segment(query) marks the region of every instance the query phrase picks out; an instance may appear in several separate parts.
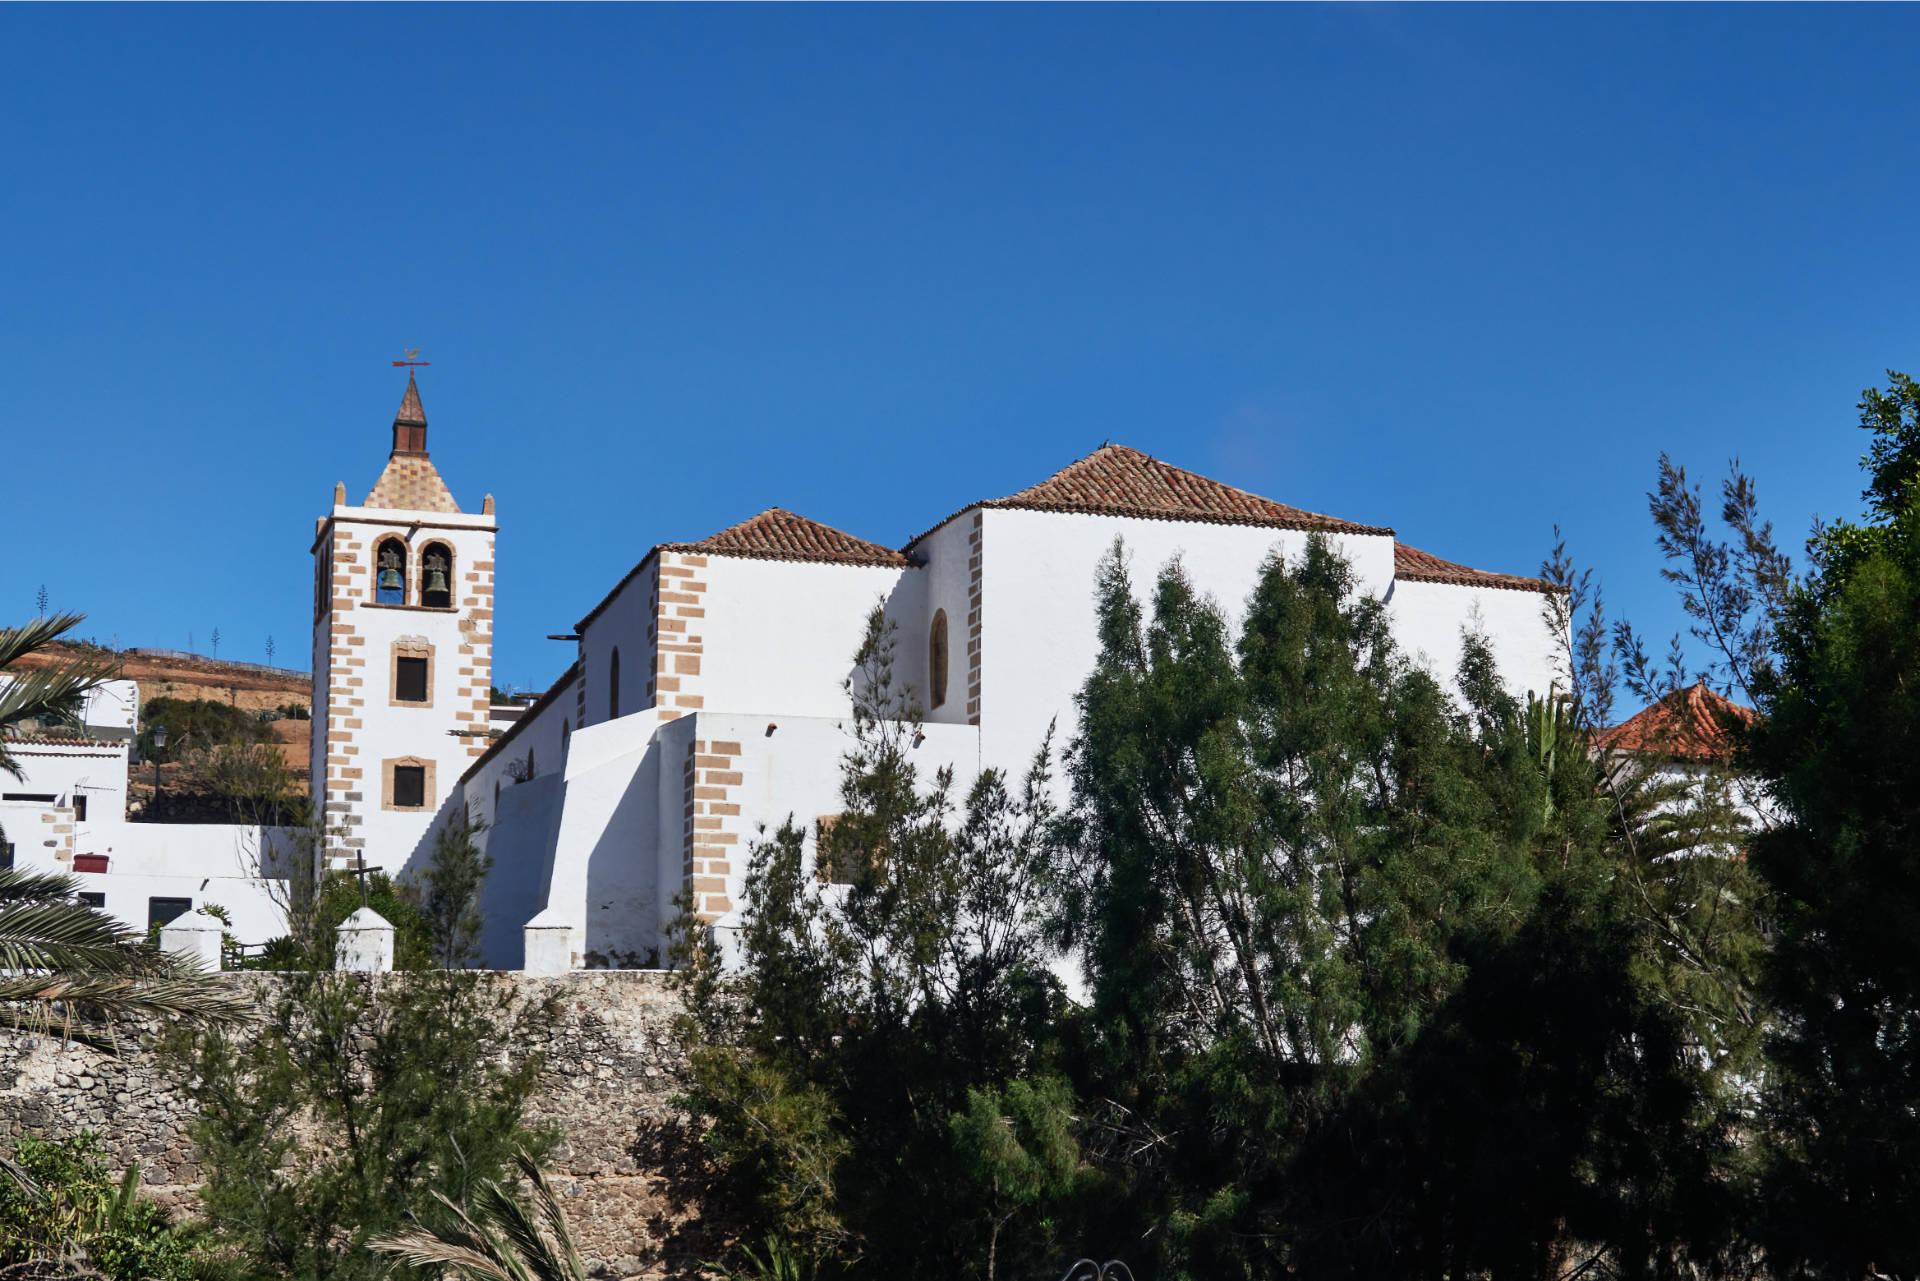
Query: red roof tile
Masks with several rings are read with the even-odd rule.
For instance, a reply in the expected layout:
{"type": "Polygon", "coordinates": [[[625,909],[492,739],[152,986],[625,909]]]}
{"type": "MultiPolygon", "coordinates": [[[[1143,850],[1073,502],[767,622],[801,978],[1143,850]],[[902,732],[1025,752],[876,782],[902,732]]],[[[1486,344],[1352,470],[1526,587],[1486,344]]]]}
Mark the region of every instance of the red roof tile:
{"type": "Polygon", "coordinates": [[[662,544],[664,550],[763,559],[910,568],[916,563],[900,552],[776,507],[771,508],[695,543],[662,544]]]}
{"type": "Polygon", "coordinates": [[[1553,590],[1545,580],[1479,570],[1448,561],[1403,543],[1395,543],[1395,579],[1472,587],[1480,587],[1539,592],[1553,590]]]}
{"type": "Polygon", "coordinates": [[[1039,510],[1223,524],[1248,525],[1367,535],[1391,535],[1391,529],[1362,525],[1281,504],[1172,465],[1123,445],[1107,444],[1040,483],[1006,497],[977,504],[984,507],[1039,510]]]}
{"type": "Polygon", "coordinates": [[[1687,760],[1724,760],[1730,753],[1732,727],[1753,723],[1758,713],[1713,691],[1703,682],[1669,695],[1620,725],[1598,732],[1594,739],[1600,746],[1620,751],[1655,754],[1687,760]]]}

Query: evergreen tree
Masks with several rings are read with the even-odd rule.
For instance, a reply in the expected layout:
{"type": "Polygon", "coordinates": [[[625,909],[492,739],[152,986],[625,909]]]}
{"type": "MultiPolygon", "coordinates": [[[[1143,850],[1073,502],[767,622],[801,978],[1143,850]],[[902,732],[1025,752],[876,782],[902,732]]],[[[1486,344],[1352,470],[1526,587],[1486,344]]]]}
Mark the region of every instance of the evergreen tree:
{"type": "Polygon", "coordinates": [[[745,882],[737,962],[724,973],[698,922],[683,919],[680,956],[692,962],[686,981],[692,1107],[710,1122],[708,1138],[760,1228],[818,1261],[862,1259],[877,1274],[972,1271],[988,1277],[1053,1259],[1054,1210],[1079,1190],[1084,1171],[1071,1134],[1071,1093],[1053,1073],[1058,1055],[1050,1040],[1066,1014],[1044,947],[1044,832],[1050,819],[1044,750],[1018,789],[989,770],[956,806],[951,769],[926,774],[914,763],[917,717],[910,694],[893,686],[891,627],[875,609],[850,682],[853,738],[844,762],[841,813],[809,834],[790,822],[755,844],[745,882]]]}
{"type": "Polygon", "coordinates": [[[1868,518],[1816,531],[1811,579],[1791,595],[1776,633],[1776,662],[1756,683],[1763,719],[1751,734],[1748,751],[1784,817],[1755,843],[1753,861],[1778,890],[1778,941],[1770,973],[1781,1016],[1772,1054],[1769,1100],[1773,1130],[1766,1237],[1776,1260],[1814,1275],[1857,1278],[1871,1265],[1898,1276],[1920,1273],[1920,956],[1913,947],[1920,916],[1920,601],[1920,385],[1892,372],[1886,390],[1868,389],[1858,407],[1873,444],[1866,458],[1868,518]]]}
{"type": "Polygon", "coordinates": [[[529,1129],[524,1111],[543,1064],[537,1046],[556,1013],[551,1001],[522,1002],[487,973],[454,968],[472,953],[465,885],[477,891],[465,829],[444,829],[436,845],[434,910],[427,913],[437,967],[379,977],[333,970],[339,877],[322,886],[295,885],[288,938],[276,945],[277,974],[263,981],[258,1023],[245,1029],[176,1036],[169,1047],[197,1114],[193,1132],[207,1178],[200,1195],[209,1220],[235,1242],[258,1274],[308,1281],[378,1277],[389,1269],[371,1250],[372,1239],[411,1226],[454,1229],[446,1201],[459,1206],[480,1188],[509,1178],[521,1153],[543,1152],[552,1136],[529,1129]]]}

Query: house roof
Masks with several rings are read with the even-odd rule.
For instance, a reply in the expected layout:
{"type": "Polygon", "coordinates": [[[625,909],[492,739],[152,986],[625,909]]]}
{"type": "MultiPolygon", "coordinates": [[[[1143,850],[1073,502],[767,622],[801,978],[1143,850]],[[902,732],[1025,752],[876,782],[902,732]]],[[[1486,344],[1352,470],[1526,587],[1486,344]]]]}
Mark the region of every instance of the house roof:
{"type": "Polygon", "coordinates": [[[469,781],[485,764],[503,751],[517,736],[523,727],[532,721],[574,683],[580,673],[580,663],[576,661],[539,698],[525,708],[521,715],[498,737],[492,739],[486,750],[470,764],[460,777],[461,784],[469,781]]]}
{"type": "Polygon", "coordinates": [[[1448,561],[1407,544],[1395,542],[1395,575],[1398,580],[1436,583],[1459,586],[1542,592],[1553,590],[1551,585],[1540,579],[1479,570],[1448,561]]]}
{"type": "Polygon", "coordinates": [[[1595,736],[1596,744],[1617,751],[1652,754],[1690,761],[1724,760],[1731,753],[1733,728],[1753,723],[1758,713],[1715,692],[1704,681],[1663,698],[1620,725],[1599,731],[1595,736]]]}
{"type": "Polygon", "coordinates": [[[663,551],[791,562],[804,562],[909,569],[918,564],[900,551],[871,542],[776,506],[698,541],[656,544],[574,627],[582,632],[658,554],[663,551]]]}
{"type": "Polygon", "coordinates": [[[1036,484],[1009,496],[974,504],[979,507],[1051,511],[1220,524],[1248,525],[1366,535],[1392,535],[1389,528],[1363,525],[1285,505],[1169,464],[1130,447],[1109,443],[1036,484]]]}
{"type": "Polygon", "coordinates": [[[909,568],[915,563],[901,552],[869,541],[775,506],[697,542],[662,544],[662,550],[762,559],[909,568]]]}

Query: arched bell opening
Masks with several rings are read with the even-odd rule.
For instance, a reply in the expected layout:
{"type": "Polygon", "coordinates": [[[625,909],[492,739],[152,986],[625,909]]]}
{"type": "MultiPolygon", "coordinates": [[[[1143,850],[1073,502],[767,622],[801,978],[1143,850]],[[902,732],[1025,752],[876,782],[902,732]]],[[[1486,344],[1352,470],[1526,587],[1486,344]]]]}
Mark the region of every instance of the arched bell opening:
{"type": "Polygon", "coordinates": [[[451,549],[444,543],[434,542],[426,545],[421,554],[421,593],[420,602],[424,607],[447,608],[453,605],[453,588],[454,561],[451,549]]]}
{"type": "Polygon", "coordinates": [[[375,554],[375,603],[401,605],[406,603],[407,550],[403,542],[395,537],[381,540],[375,554]]]}

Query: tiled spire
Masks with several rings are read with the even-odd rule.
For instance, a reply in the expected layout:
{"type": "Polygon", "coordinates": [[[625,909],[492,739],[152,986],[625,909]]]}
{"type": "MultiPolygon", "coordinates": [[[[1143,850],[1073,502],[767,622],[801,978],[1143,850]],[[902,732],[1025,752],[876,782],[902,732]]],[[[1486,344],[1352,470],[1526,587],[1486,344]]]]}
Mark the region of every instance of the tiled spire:
{"type": "Polygon", "coordinates": [[[393,425],[393,452],[425,454],[427,421],[414,376],[410,370],[408,383],[393,425]]]}

